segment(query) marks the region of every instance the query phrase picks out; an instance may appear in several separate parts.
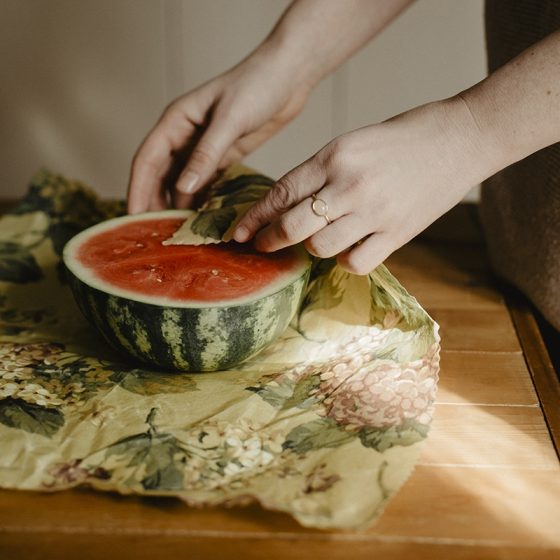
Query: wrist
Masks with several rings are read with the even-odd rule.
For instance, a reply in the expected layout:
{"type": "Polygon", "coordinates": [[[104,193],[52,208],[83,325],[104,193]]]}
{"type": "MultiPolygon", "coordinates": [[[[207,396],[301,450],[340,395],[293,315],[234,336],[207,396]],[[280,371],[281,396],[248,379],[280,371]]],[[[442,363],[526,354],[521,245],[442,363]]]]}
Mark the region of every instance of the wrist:
{"type": "Polygon", "coordinates": [[[508,159],[510,155],[487,122],[481,122],[480,116],[473,105],[473,101],[467,91],[458,94],[450,98],[438,102],[441,106],[443,111],[448,115],[447,120],[450,132],[459,155],[465,164],[465,168],[461,170],[465,177],[470,177],[472,185],[483,181],[511,163],[508,159]]]}
{"type": "Polygon", "coordinates": [[[261,61],[291,83],[311,92],[318,84],[324,78],[329,74],[330,68],[316,48],[304,40],[305,34],[292,32],[280,26],[274,29],[271,33],[252,53],[251,57],[261,61]]]}
{"type": "Polygon", "coordinates": [[[303,69],[288,56],[287,52],[275,47],[272,43],[265,41],[240,62],[225,73],[223,77],[227,80],[232,78],[236,81],[253,84],[257,91],[268,92],[264,94],[269,98],[283,99],[284,101],[299,99],[301,104],[304,105],[316,84],[309,76],[305,76],[303,69]]]}

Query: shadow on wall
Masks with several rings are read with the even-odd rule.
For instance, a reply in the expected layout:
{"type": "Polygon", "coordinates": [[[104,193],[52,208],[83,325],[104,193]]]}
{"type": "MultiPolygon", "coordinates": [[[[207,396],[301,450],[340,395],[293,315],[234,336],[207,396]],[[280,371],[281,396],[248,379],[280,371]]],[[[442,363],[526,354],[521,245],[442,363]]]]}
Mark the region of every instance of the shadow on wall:
{"type": "MultiPolygon", "coordinates": [[[[124,196],[133,152],[171,98],[223,70],[242,57],[265,36],[289,0],[98,0],[91,2],[72,0],[2,0],[0,7],[0,40],[5,57],[0,58],[0,72],[9,78],[0,87],[0,120],[4,134],[0,136],[1,169],[0,173],[1,197],[21,197],[31,175],[40,165],[87,182],[105,196],[124,196]]],[[[272,139],[249,158],[249,163],[276,177],[303,161],[339,133],[384,119],[413,106],[453,94],[484,76],[484,43],[482,35],[482,0],[459,3],[446,0],[423,0],[415,4],[375,40],[341,69],[319,85],[302,114],[281,134],[272,139]]]]}
{"type": "Polygon", "coordinates": [[[47,166],[102,187],[107,194],[124,195],[129,162],[138,143],[159,114],[164,103],[163,79],[146,80],[146,76],[161,76],[162,43],[159,32],[146,33],[146,29],[160,29],[161,12],[159,3],[147,0],[110,2],[106,0],[90,3],[61,0],[54,2],[34,2],[30,0],[6,0],[1,7],[0,30],[5,55],[0,63],[3,76],[9,76],[0,90],[1,121],[4,132],[0,138],[2,196],[20,196],[32,173],[40,166],[47,166]]]}

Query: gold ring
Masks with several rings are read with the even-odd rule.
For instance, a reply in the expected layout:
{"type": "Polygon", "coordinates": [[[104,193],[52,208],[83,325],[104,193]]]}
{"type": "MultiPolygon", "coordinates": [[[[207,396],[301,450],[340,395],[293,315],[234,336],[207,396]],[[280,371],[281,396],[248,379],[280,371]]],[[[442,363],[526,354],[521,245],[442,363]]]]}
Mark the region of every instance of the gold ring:
{"type": "Polygon", "coordinates": [[[332,222],[328,215],[328,204],[324,200],[317,197],[316,194],[312,194],[312,211],[316,216],[325,218],[327,224],[331,224],[332,222]]]}

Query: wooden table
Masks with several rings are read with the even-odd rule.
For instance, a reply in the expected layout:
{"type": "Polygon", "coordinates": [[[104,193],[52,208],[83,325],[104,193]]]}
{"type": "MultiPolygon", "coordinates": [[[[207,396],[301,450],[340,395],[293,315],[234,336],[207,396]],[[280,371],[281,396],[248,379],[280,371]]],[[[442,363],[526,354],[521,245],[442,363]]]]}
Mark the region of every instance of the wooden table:
{"type": "Polygon", "coordinates": [[[442,326],[442,366],[436,413],[432,430],[416,470],[374,526],[366,532],[322,532],[302,528],[286,515],[263,511],[256,506],[243,509],[189,509],[177,500],[115,496],[82,490],[52,494],[0,491],[0,559],[93,558],[113,559],[182,558],[210,560],[235,558],[250,559],[355,559],[378,558],[401,559],[499,559],[560,558],[560,467],[557,453],[560,443],[560,389],[532,315],[522,298],[504,294],[489,271],[472,205],[460,207],[441,220],[421,239],[408,244],[389,259],[389,268],[442,326]]]}

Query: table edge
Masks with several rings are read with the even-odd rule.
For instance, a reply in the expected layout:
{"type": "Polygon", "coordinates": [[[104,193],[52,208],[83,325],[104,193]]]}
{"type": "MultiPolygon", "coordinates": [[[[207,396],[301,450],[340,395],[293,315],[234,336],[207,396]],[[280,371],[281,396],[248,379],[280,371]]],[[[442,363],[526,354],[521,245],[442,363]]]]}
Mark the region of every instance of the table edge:
{"type": "Polygon", "coordinates": [[[524,296],[521,294],[509,292],[505,294],[505,300],[523,351],[524,358],[532,379],[557,456],[560,461],[560,380],[551,361],[536,320],[524,296]]]}

